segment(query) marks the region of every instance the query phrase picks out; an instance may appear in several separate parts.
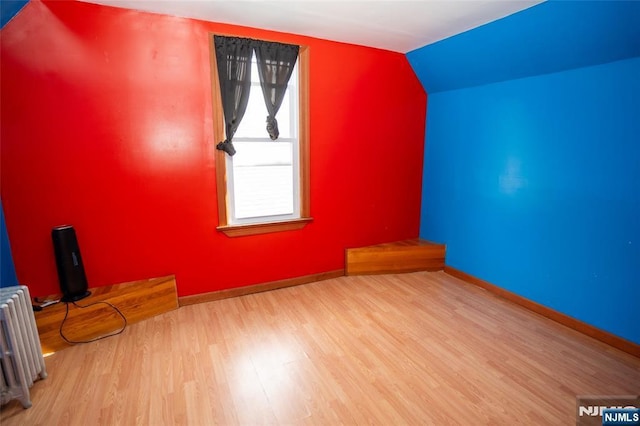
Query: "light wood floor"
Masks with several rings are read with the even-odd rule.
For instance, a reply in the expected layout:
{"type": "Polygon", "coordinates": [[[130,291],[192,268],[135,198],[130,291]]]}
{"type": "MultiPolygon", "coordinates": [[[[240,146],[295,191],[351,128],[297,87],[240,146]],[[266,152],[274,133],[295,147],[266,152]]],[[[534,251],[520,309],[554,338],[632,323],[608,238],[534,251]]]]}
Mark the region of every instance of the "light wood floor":
{"type": "Polygon", "coordinates": [[[411,274],[345,277],[241,297],[185,307],[130,326],[122,335],[58,352],[46,360],[49,377],[31,387],[33,407],[25,410],[15,400],[4,406],[0,416],[1,425],[63,425],[262,424],[506,424],[575,425],[576,395],[607,395],[636,394],[640,391],[640,360],[582,335],[441,272],[420,272],[411,274]]]}

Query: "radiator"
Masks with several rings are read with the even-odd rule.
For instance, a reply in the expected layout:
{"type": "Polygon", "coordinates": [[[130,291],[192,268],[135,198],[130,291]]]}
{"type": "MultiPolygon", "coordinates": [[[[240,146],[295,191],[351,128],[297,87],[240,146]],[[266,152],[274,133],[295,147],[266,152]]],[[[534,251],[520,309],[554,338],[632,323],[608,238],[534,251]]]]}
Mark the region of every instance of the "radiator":
{"type": "Polygon", "coordinates": [[[0,357],[1,372],[0,377],[0,404],[3,405],[13,399],[18,399],[24,408],[29,408],[31,404],[29,389],[38,378],[44,379],[47,375],[29,292],[27,286],[17,286],[13,287],[0,288],[0,357]]]}

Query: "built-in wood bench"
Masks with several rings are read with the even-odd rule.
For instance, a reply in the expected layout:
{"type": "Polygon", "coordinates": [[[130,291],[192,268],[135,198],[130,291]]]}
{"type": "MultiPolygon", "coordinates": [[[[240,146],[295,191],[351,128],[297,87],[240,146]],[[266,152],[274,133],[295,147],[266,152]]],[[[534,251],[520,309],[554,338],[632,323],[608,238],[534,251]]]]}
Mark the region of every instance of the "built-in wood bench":
{"type": "Polygon", "coordinates": [[[379,274],[442,270],[444,266],[446,246],[419,239],[413,239],[358,248],[346,248],[345,275],[379,274]]]}
{"type": "MultiPolygon", "coordinates": [[[[117,307],[127,319],[127,324],[135,323],[178,308],[178,302],[175,275],[165,277],[136,281],[89,289],[92,295],[77,302],[78,306],[87,306],[97,302],[108,302],[117,307]]],[[[64,336],[73,341],[84,341],[107,335],[119,330],[123,323],[122,318],[109,306],[102,303],[83,309],[69,303],[69,313],[63,329],[64,336]]],[[[60,327],[65,316],[66,308],[65,303],[57,303],[34,313],[44,355],[72,346],[60,337],[60,327]]],[[[47,297],[47,299],[57,299],[60,295],[47,297]]]]}

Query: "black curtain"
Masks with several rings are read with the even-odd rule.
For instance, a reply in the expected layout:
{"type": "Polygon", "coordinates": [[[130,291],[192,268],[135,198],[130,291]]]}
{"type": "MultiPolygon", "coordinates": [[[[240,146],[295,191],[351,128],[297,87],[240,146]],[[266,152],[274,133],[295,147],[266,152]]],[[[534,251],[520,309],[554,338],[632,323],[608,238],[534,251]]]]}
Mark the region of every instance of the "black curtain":
{"type": "Polygon", "coordinates": [[[216,148],[224,151],[232,157],[236,152],[232,143],[232,139],[245,113],[248,103],[251,84],[251,64],[253,52],[252,40],[243,38],[214,36],[214,41],[225,125],[225,141],[218,143],[216,148]]]}
{"type": "Polygon", "coordinates": [[[267,122],[267,131],[272,140],[276,140],[279,135],[277,121],[275,117],[283,101],[287,86],[297,59],[299,51],[299,46],[273,42],[255,41],[256,60],[263,94],[268,113],[267,122]]]}

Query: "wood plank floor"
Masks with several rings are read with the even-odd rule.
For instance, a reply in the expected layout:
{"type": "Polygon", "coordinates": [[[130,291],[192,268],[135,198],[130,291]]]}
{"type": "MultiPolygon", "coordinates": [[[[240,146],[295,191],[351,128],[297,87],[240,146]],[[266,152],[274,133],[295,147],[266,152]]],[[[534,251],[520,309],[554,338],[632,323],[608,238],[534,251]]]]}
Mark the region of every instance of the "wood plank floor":
{"type": "Polygon", "coordinates": [[[516,424],[575,425],[576,396],[638,394],[640,390],[640,360],[512,304],[442,272],[419,272],[410,274],[343,277],[305,285],[185,307],[130,326],[123,334],[87,345],[75,346],[46,358],[49,377],[31,387],[33,407],[25,410],[14,400],[2,408],[0,422],[4,426],[18,425],[249,424],[516,424]]]}

